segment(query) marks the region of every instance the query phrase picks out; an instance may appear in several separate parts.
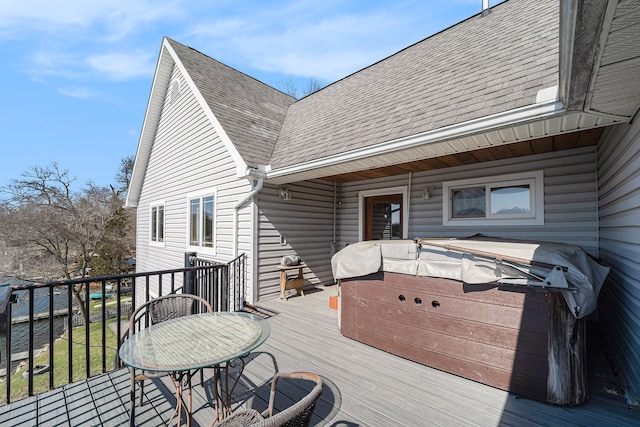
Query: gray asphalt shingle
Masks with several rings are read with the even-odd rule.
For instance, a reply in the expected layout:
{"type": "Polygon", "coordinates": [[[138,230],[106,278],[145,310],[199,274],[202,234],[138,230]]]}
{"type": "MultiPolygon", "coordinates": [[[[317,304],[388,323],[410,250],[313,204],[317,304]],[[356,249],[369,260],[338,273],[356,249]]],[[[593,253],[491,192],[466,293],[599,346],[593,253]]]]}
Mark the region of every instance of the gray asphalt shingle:
{"type": "Polygon", "coordinates": [[[532,104],[539,89],[558,84],[558,5],[556,1],[512,0],[496,6],[487,17],[476,16],[413,45],[334,84],[290,106],[271,160],[272,167],[276,169],[357,149],[532,104]]]}

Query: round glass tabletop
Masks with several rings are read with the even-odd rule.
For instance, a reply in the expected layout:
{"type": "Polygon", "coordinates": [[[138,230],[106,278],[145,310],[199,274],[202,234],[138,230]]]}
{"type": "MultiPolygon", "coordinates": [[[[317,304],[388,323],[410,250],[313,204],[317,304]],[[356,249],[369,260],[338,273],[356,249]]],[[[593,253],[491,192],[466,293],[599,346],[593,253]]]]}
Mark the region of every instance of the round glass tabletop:
{"type": "Polygon", "coordinates": [[[269,336],[271,331],[269,322],[262,318],[248,313],[227,312],[203,313],[181,317],[153,325],[135,334],[124,342],[119,351],[120,359],[128,365],[140,369],[154,371],[182,371],[217,365],[237,358],[250,352],[262,344],[269,336]]]}

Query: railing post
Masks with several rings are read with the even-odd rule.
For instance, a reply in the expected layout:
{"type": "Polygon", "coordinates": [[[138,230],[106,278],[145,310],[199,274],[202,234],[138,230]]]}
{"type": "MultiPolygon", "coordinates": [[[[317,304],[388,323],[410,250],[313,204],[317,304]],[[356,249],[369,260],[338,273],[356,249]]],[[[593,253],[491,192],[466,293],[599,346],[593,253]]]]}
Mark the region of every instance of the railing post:
{"type": "MultiPolygon", "coordinates": [[[[12,290],[10,286],[5,286],[0,289],[0,336],[5,336],[5,349],[4,349],[6,364],[6,404],[10,403],[11,397],[11,374],[12,370],[11,361],[11,337],[12,315],[12,304],[17,301],[16,295],[12,294],[12,290]]],[[[0,360],[2,360],[2,353],[0,349],[0,360]]]]}
{"type": "Polygon", "coordinates": [[[222,304],[222,311],[238,311],[236,310],[230,310],[229,303],[229,286],[230,280],[229,276],[230,266],[231,265],[227,264],[221,267],[220,274],[221,284],[220,291],[221,289],[220,296],[220,300],[222,304]]]}
{"type": "MultiPolygon", "coordinates": [[[[0,289],[0,336],[4,336],[9,329],[7,322],[10,319],[8,311],[11,295],[12,297],[11,288],[8,286],[2,286],[0,289]]],[[[0,354],[0,360],[1,358],[1,352],[0,354]]]]}
{"type": "MultiPolygon", "coordinates": [[[[195,294],[195,275],[193,271],[187,271],[185,275],[185,282],[184,284],[183,293],[195,294]]],[[[189,268],[194,266],[194,261],[197,255],[197,252],[185,252],[184,264],[185,268],[189,268]]]]}

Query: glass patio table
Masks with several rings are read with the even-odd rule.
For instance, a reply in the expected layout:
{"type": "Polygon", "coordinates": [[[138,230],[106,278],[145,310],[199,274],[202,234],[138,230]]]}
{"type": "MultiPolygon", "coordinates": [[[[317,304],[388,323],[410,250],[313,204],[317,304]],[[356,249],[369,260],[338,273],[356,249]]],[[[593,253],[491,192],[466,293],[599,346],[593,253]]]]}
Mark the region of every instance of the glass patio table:
{"type": "Polygon", "coordinates": [[[231,393],[244,369],[243,358],[263,343],[269,336],[271,331],[269,322],[262,318],[248,313],[230,312],[219,312],[215,313],[203,313],[185,316],[155,324],[136,333],[124,342],[119,351],[120,359],[129,366],[143,370],[169,373],[176,388],[176,410],[172,418],[178,414],[178,425],[183,408],[187,417],[187,425],[190,425],[191,417],[190,398],[188,408],[184,403],[182,396],[184,379],[190,395],[192,371],[196,371],[201,368],[212,367],[214,371],[214,379],[216,394],[216,420],[222,419],[231,413],[231,393]],[[232,388],[229,391],[228,364],[237,359],[242,362],[242,367],[232,388]],[[221,374],[223,369],[227,375],[224,394],[221,383],[221,374]]]}

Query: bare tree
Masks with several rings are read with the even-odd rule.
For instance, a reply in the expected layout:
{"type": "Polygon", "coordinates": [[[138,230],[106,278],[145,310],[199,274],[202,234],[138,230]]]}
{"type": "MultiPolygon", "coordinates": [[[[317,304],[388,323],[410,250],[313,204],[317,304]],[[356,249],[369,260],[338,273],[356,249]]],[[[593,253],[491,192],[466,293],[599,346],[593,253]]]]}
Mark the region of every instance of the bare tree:
{"type": "Polygon", "coordinates": [[[294,81],[291,79],[286,82],[284,87],[283,92],[297,99],[307,96],[318,91],[323,88],[322,84],[315,78],[311,77],[307,83],[306,87],[302,89],[299,89],[294,81]],[[297,95],[301,95],[300,97],[297,95]]]}
{"type": "Polygon", "coordinates": [[[136,214],[135,209],[124,209],[122,197],[130,183],[134,164],[135,156],[127,156],[122,159],[119,171],[116,176],[117,187],[111,186],[111,196],[113,201],[112,210],[112,215],[96,245],[95,251],[98,256],[94,256],[91,260],[91,270],[93,275],[117,274],[131,272],[132,266],[128,261],[135,257],[135,235],[136,214]]]}
{"type": "Polygon", "coordinates": [[[285,84],[282,90],[285,93],[294,98],[298,99],[298,89],[295,83],[292,79],[289,79],[285,84]]]}
{"type": "Polygon", "coordinates": [[[127,190],[129,186],[131,179],[133,171],[135,160],[135,156],[131,155],[125,157],[121,159],[120,167],[116,176],[116,184],[118,184],[118,191],[121,193],[127,190]]]}
{"type": "Polygon", "coordinates": [[[308,80],[306,88],[303,91],[303,97],[309,95],[318,91],[322,89],[323,87],[320,83],[316,78],[313,77],[308,80]]]}
{"type": "MultiPolygon", "coordinates": [[[[92,260],[99,255],[97,251],[99,242],[103,241],[107,232],[116,233],[120,232],[113,229],[113,223],[121,221],[122,197],[123,188],[101,187],[89,183],[79,191],[74,191],[72,187],[75,180],[67,170],[61,170],[55,162],[46,167],[36,166],[1,189],[10,196],[6,203],[8,212],[4,219],[2,233],[8,246],[22,249],[16,253],[21,257],[22,274],[25,278],[40,277],[44,280],[83,278],[89,275],[92,260]]],[[[75,286],[72,290],[84,318],[89,321],[80,297],[82,286],[75,286]]]]}
{"type": "MultiPolygon", "coordinates": [[[[56,272],[51,274],[60,277],[71,278],[71,241],[80,222],[74,219],[75,202],[71,187],[74,180],[69,177],[68,171],[61,171],[55,162],[50,166],[44,168],[36,166],[28,172],[23,173],[22,178],[14,180],[2,189],[10,195],[9,204],[11,215],[5,227],[6,240],[15,246],[22,246],[32,253],[42,250],[42,255],[51,259],[56,265],[56,272]]],[[[51,278],[49,274],[42,274],[45,280],[51,278]]]]}

